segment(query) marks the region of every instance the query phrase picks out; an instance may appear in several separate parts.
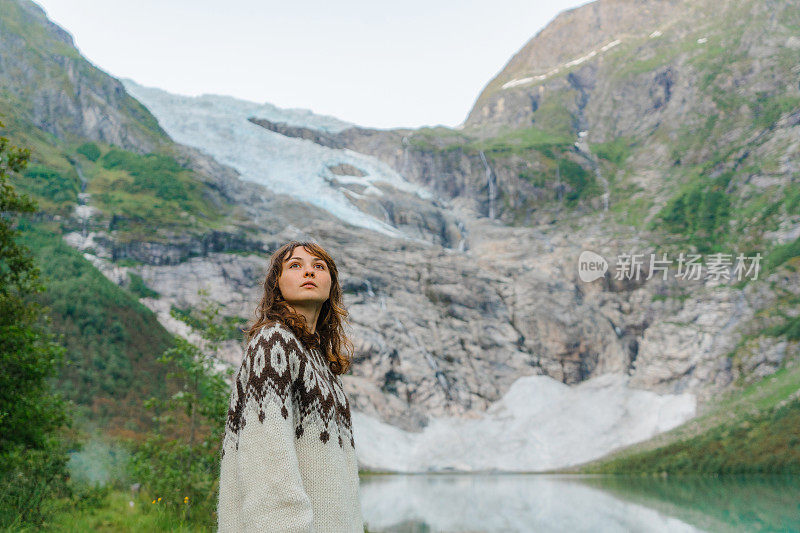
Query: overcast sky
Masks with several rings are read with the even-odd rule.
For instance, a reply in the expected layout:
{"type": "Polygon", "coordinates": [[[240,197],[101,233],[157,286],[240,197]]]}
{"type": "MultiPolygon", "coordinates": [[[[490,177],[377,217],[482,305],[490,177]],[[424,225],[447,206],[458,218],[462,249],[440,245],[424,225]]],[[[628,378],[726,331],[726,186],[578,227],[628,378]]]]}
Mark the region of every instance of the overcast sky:
{"type": "Polygon", "coordinates": [[[259,0],[39,0],[50,18],[70,32],[83,55],[114,77],[128,77],[141,84],[184,95],[223,94],[261,103],[268,102],[283,108],[303,108],[365,126],[380,128],[436,125],[456,126],[464,120],[483,87],[503,68],[507,61],[560,11],[585,4],[587,0],[555,0],[547,3],[528,0],[409,0],[394,3],[369,0],[282,2],[259,0]]]}

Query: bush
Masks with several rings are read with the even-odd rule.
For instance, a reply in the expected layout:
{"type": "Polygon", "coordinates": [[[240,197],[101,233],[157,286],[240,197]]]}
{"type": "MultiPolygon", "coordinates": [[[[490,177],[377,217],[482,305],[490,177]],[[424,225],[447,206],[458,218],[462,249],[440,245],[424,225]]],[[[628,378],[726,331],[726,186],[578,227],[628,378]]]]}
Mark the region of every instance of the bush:
{"type": "Polygon", "coordinates": [[[162,199],[187,204],[190,199],[190,190],[195,184],[181,181],[181,173],[185,170],[172,158],[167,156],[155,154],[141,155],[112,147],[100,160],[101,164],[108,169],[120,169],[129,173],[134,179],[133,184],[129,186],[129,192],[149,192],[162,199]]]}
{"type": "MultiPolygon", "coordinates": [[[[223,374],[215,370],[215,356],[206,354],[184,339],[176,336],[174,346],[164,352],[159,361],[177,370],[167,375],[183,385],[168,402],[151,397],[145,405],[155,411],[156,428],[144,443],[135,446],[130,466],[130,478],[142,484],[143,490],[160,508],[180,517],[187,522],[201,525],[214,526],[218,487],[220,446],[228,407],[229,386],[223,374]]],[[[196,324],[214,352],[226,335],[227,326],[216,318],[219,311],[218,305],[205,302],[196,324]]]]}
{"type": "Polygon", "coordinates": [[[0,454],[0,510],[0,526],[13,528],[23,525],[41,525],[49,518],[51,509],[46,504],[55,497],[66,497],[70,495],[66,465],[68,458],[64,443],[53,437],[44,447],[36,448],[17,445],[0,454]]]}
{"type": "Polygon", "coordinates": [[[80,154],[84,156],[89,160],[94,162],[99,158],[101,154],[100,150],[96,144],[91,142],[87,142],[78,147],[76,151],[80,154]]]}
{"type": "Polygon", "coordinates": [[[33,165],[24,172],[25,179],[24,184],[27,192],[34,194],[52,201],[57,204],[76,203],[79,188],[76,179],[73,177],[66,176],[61,172],[56,171],[40,165],[33,165]]]}
{"type": "Polygon", "coordinates": [[[728,235],[728,223],[731,213],[731,209],[729,197],[724,191],[723,183],[715,183],[708,185],[696,183],[690,187],[669,200],[659,214],[659,220],[663,223],[665,231],[686,236],[691,244],[697,246],[699,252],[704,253],[715,252],[718,247],[724,243],[728,235]]]}

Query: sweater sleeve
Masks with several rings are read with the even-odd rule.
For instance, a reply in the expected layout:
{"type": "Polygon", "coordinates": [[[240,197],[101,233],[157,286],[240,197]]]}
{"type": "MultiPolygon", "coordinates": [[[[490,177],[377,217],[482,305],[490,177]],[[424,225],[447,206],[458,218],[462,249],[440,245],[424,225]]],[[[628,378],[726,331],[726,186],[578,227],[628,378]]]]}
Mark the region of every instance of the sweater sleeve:
{"type": "Polygon", "coordinates": [[[239,391],[245,394],[238,442],[237,471],[240,482],[241,524],[243,530],[249,532],[283,531],[288,532],[313,532],[313,515],[310,500],[304,488],[295,449],[294,420],[292,405],[292,385],[299,371],[299,359],[303,353],[294,337],[284,325],[264,326],[250,341],[246,348],[239,376],[239,391]]]}

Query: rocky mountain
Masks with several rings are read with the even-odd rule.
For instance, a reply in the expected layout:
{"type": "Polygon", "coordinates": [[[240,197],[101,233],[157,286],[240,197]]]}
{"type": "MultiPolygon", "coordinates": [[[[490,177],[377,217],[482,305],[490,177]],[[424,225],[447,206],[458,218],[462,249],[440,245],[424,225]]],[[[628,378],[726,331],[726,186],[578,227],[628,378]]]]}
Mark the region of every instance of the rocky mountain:
{"type": "MultiPolygon", "coordinates": [[[[749,2],[597,1],[563,13],[525,45],[480,95],[463,129],[369,130],[326,117],[214,96],[182,97],[108,77],[77,56],[66,35],[27,0],[1,0],[0,100],[19,142],[33,142],[38,174],[27,178],[67,184],[61,196],[31,186],[63,227],[64,238],[110,279],[127,288],[137,278],[154,294],[140,298],[169,330],[193,338],[192,329],[169,312],[199,304],[198,287],[205,287],[230,317],[251,317],[269,252],[290,238],[313,237],[334,254],[342,274],[356,351],[352,374],[344,379],[357,419],[356,440],[378,443],[364,450],[364,464],[374,468],[437,468],[423,453],[450,439],[469,422],[499,439],[509,434],[523,449],[535,439],[554,461],[525,460],[526,468],[561,466],[593,458],[561,433],[529,428],[549,426],[520,407],[546,389],[553,395],[539,398],[537,415],[570,427],[587,415],[568,408],[573,394],[555,385],[574,385],[581,405],[606,405],[604,421],[582,436],[588,441],[606,438],[598,454],[665,430],[689,418],[719,393],[771,374],[797,358],[798,251],[800,190],[797,186],[800,124],[795,2],[749,2]],[[650,253],[676,260],[680,252],[705,254],[704,275],[712,253],[761,253],[764,259],[759,279],[680,279],[673,263],[665,279],[649,264],[650,253]],[[579,256],[588,249],[607,259],[606,274],[591,283],[580,279],[579,256]],[[69,85],[57,106],[14,107],[14,102],[53,101],[48,79],[69,85]],[[624,254],[642,254],[641,278],[623,276],[624,254]],[[649,408],[634,409],[626,400],[647,390],[649,408]],[[44,81],[30,86],[14,72],[28,72],[44,81]],[[37,47],[22,47],[27,34],[37,36],[37,47]],[[660,413],[671,413],[662,424],[648,424],[660,413]],[[78,118],[110,115],[106,122],[78,118]]],[[[481,457],[453,459],[446,466],[457,469],[508,468],[513,449],[493,463],[481,457]]],[[[242,343],[232,338],[224,352],[228,364],[238,364],[242,343]]]]}
{"type": "Polygon", "coordinates": [[[76,49],[71,35],[48,19],[43,11],[34,3],[2,0],[0,7],[2,30],[0,34],[0,90],[3,112],[23,119],[40,129],[59,138],[78,138],[102,142],[144,153],[151,152],[158,144],[169,141],[150,113],[137,101],[128,95],[119,81],[109,76],[84,59],[76,49]]]}

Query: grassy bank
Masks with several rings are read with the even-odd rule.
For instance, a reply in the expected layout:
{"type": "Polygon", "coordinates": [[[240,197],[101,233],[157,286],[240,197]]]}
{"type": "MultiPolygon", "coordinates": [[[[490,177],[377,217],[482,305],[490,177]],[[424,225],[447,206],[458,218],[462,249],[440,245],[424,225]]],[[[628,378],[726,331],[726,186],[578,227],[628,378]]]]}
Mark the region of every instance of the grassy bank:
{"type": "Polygon", "coordinates": [[[740,391],[730,392],[715,402],[713,407],[694,419],[649,441],[631,446],[604,458],[573,469],[587,473],[639,474],[656,473],[679,474],[695,474],[800,473],[800,436],[797,429],[800,425],[800,366],[796,362],[740,391]]]}

